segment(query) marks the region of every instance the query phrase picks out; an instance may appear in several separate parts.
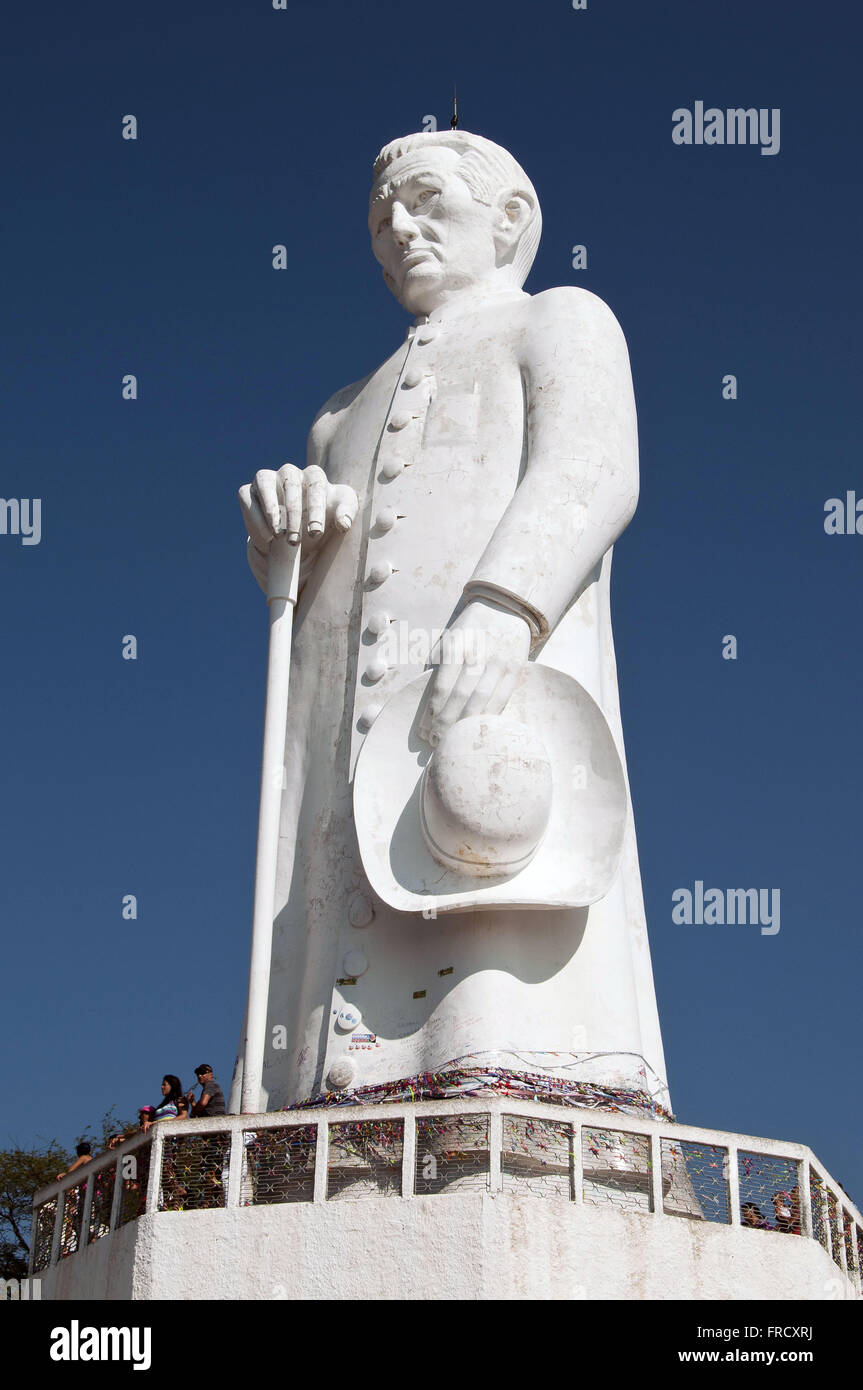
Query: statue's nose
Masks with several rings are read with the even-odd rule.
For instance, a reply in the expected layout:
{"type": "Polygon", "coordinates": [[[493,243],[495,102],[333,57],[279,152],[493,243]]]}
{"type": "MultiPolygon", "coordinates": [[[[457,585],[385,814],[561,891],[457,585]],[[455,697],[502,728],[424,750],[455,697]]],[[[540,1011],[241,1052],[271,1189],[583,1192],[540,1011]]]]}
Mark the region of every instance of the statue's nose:
{"type": "Polygon", "coordinates": [[[405,208],[400,202],[396,201],[392,206],[391,221],[393,236],[398,245],[403,246],[410,244],[419,234],[419,228],[405,208]]]}

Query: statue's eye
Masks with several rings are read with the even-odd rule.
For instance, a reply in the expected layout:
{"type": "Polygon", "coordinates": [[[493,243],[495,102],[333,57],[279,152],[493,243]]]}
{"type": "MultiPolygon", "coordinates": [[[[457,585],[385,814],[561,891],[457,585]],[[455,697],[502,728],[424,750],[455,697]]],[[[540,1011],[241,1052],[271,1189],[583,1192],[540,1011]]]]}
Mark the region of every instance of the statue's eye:
{"type": "Polygon", "coordinates": [[[377,225],[376,234],[378,235],[387,227],[391,225],[392,217],[388,217],[381,220],[377,225]]]}
{"type": "Polygon", "coordinates": [[[418,206],[426,204],[432,199],[437,196],[437,190],[427,189],[420,192],[417,196],[415,201],[418,206]]]}

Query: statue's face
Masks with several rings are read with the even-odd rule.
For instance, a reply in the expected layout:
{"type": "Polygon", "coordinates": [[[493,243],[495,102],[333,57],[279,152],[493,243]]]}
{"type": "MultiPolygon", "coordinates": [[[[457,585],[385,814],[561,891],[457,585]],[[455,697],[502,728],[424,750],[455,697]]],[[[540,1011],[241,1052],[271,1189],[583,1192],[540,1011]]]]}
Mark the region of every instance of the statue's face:
{"type": "Polygon", "coordinates": [[[386,283],[403,307],[412,314],[427,314],[460,291],[490,280],[496,268],[495,209],[475,201],[468,187],[456,172],[461,159],[457,152],[442,146],[410,152],[390,165],[373,190],[369,221],[373,252],[382,267],[386,283]]]}

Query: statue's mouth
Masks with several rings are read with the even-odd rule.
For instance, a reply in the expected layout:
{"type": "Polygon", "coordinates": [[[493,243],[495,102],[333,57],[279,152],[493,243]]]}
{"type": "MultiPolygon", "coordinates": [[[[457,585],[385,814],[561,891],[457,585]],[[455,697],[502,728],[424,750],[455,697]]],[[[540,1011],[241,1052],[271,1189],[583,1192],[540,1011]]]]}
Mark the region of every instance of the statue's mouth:
{"type": "Polygon", "coordinates": [[[402,270],[408,270],[419,264],[425,260],[434,259],[434,252],[429,248],[423,248],[410,253],[402,259],[401,266],[402,270]]]}

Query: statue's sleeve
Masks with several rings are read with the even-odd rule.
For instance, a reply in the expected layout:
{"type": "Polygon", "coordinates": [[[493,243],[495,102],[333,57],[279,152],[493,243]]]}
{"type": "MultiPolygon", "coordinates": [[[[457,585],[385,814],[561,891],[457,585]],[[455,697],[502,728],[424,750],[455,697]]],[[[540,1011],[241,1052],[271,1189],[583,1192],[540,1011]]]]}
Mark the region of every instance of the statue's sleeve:
{"type": "Polygon", "coordinates": [[[636,416],[628,353],[621,329],[608,307],[598,297],[577,288],[551,290],[532,299],[523,342],[521,367],[525,390],[527,457],[522,478],[465,590],[465,599],[489,596],[522,613],[537,640],[549,634],[633,515],[638,497],[638,454],[636,416]]]}

